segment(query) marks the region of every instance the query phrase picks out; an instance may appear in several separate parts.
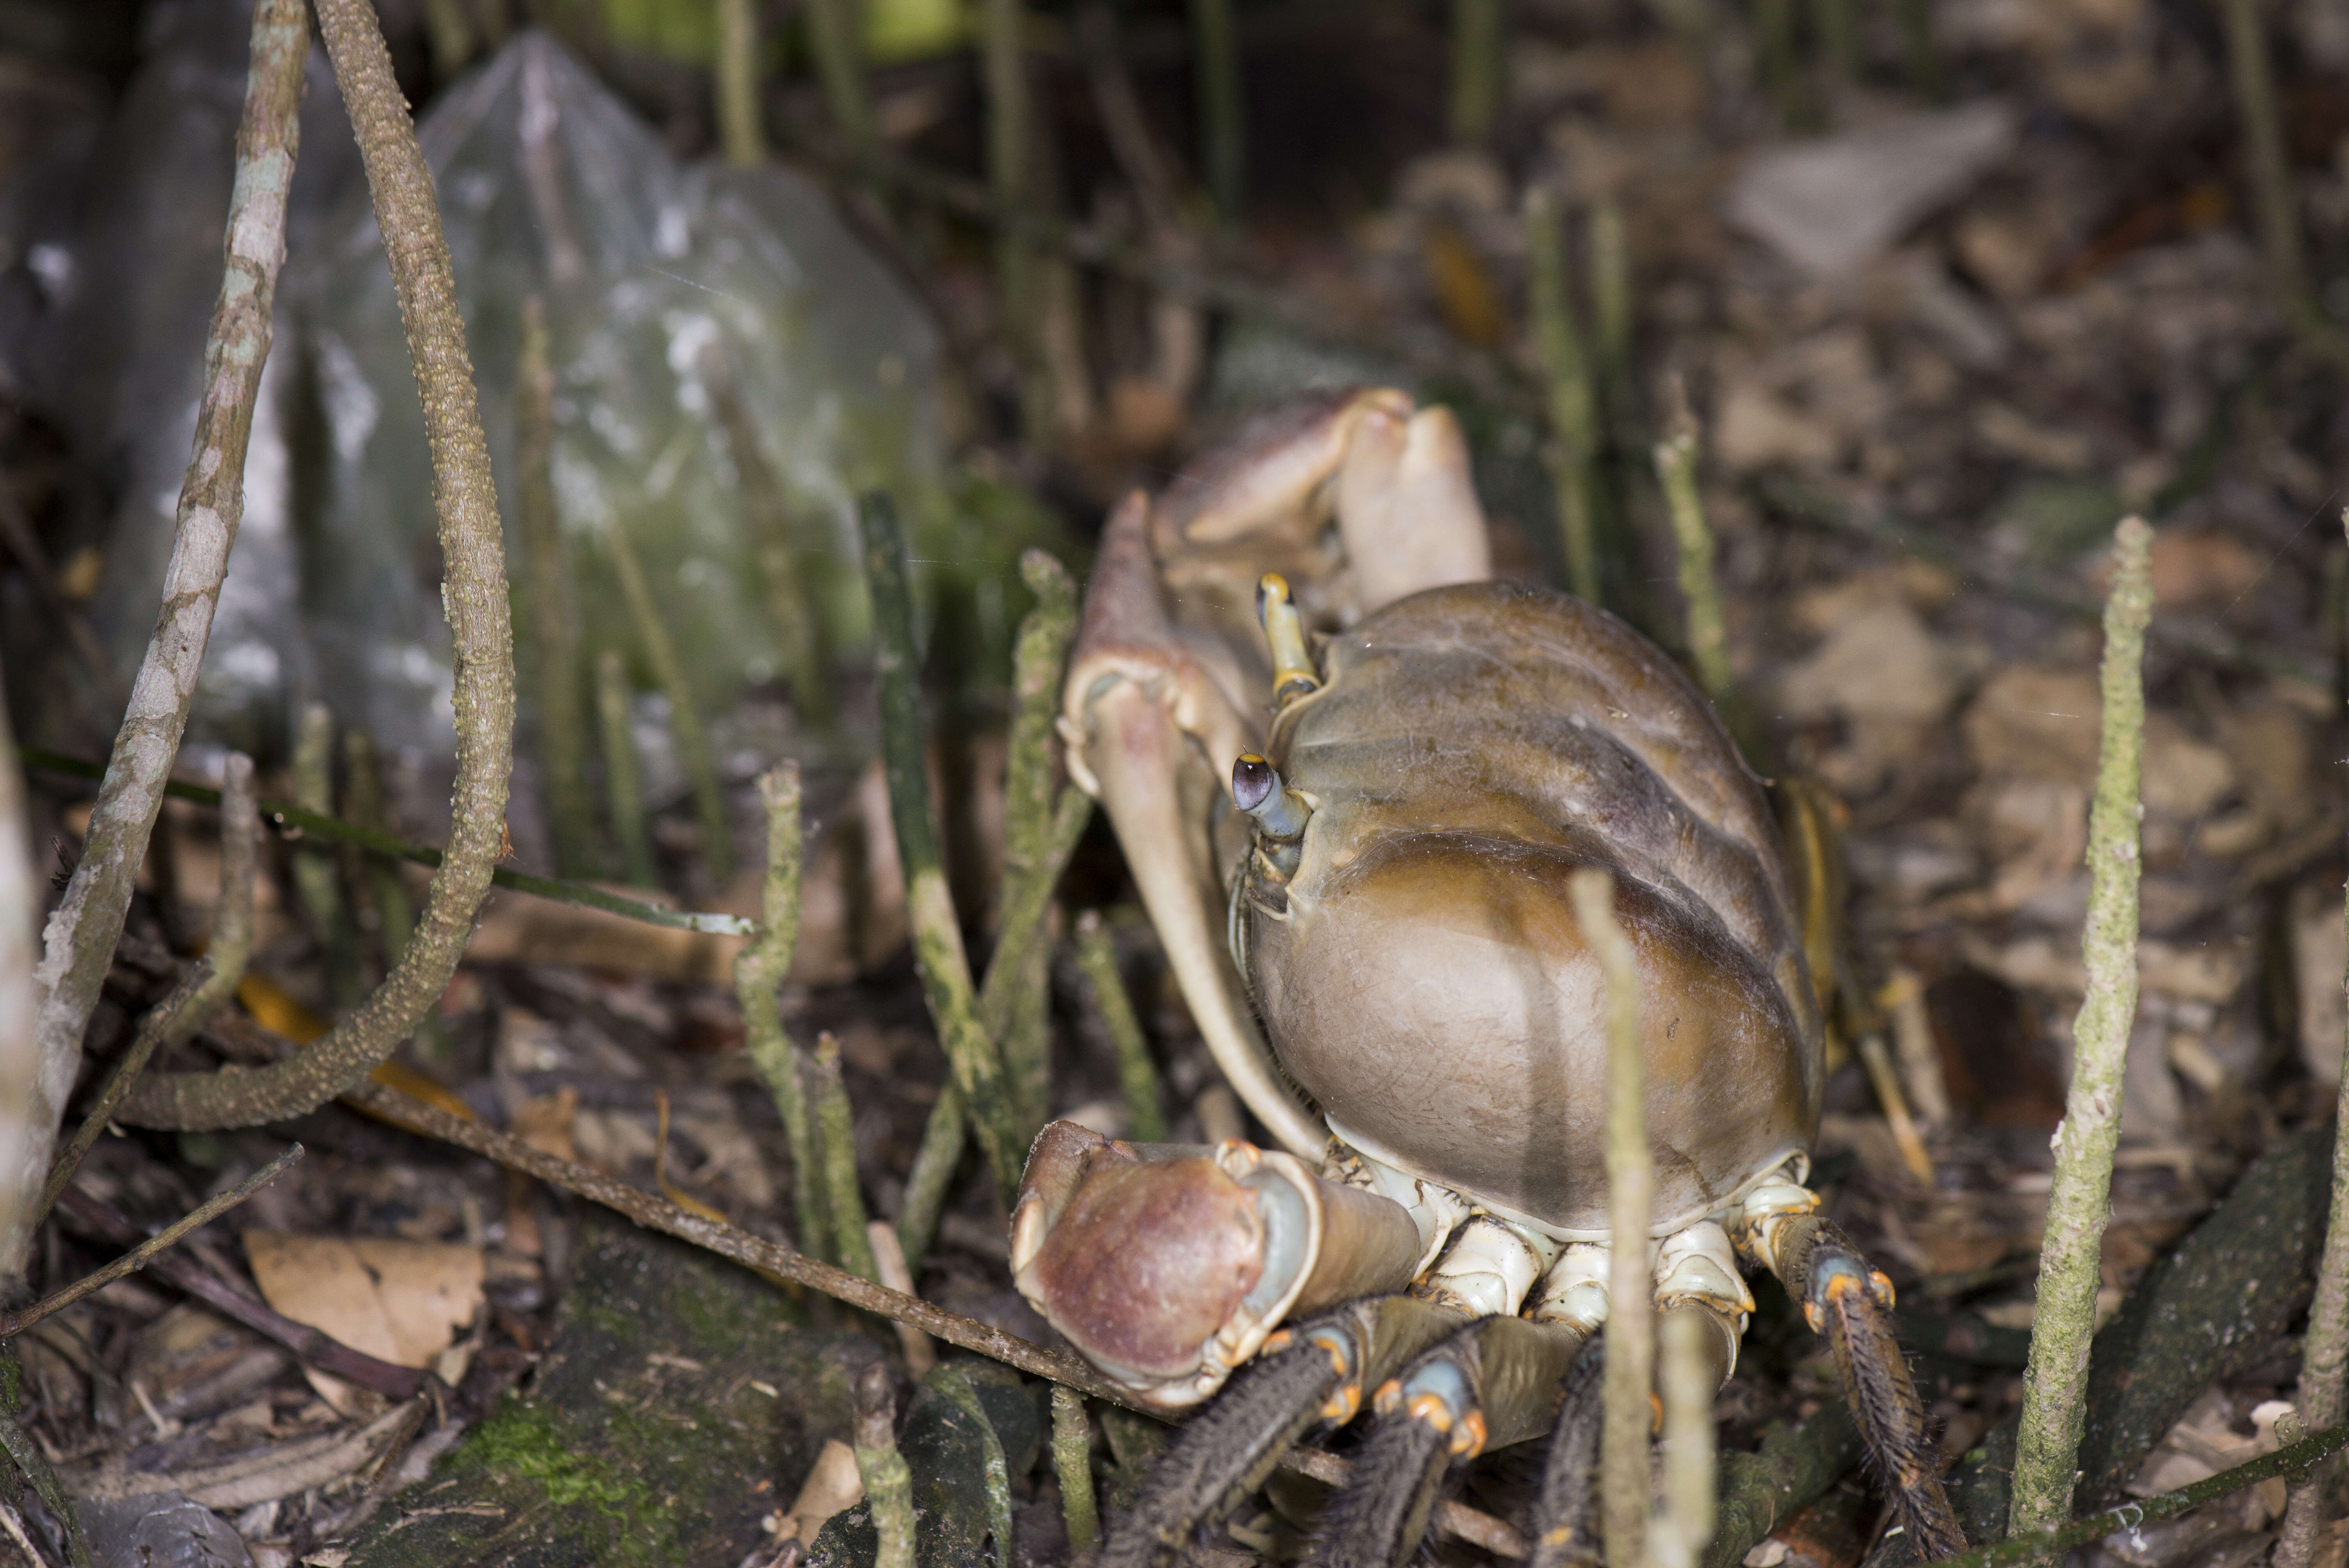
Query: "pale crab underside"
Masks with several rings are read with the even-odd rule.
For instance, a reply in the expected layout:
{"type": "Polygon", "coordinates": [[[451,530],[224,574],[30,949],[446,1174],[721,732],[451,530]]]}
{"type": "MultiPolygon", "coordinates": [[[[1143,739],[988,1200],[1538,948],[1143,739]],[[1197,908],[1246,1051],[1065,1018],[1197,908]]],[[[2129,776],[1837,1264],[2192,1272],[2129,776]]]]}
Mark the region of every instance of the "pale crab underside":
{"type": "MultiPolygon", "coordinates": [[[[1930,1545],[1962,1549],[1936,1481],[1915,1396],[1885,1326],[1889,1288],[1822,1218],[1803,1181],[1822,1079],[1820,1016],[1767,801],[1705,700],[1664,655],[1608,614],[1543,587],[1497,582],[1457,424],[1387,389],[1300,403],[1254,423],[1154,499],[1136,493],[1110,520],[1088,597],[1061,721],[1075,778],[1105,804],[1178,984],[1221,1070],[1281,1148],[1137,1148],[1055,1122],[1032,1150],[1012,1222],[1019,1288],[1081,1353],[1143,1400],[1170,1409],[1209,1399],[1243,1363],[1258,1362],[1186,1435],[1108,1545],[1108,1563],[1156,1559],[1252,1487],[1315,1420],[1350,1420],[1370,1389],[1381,1414],[1355,1486],[1331,1504],[1314,1552],[1326,1563],[1396,1561],[1413,1551],[1448,1460],[1548,1430],[1568,1372],[1607,1316],[1600,974],[1565,893],[1574,868],[1606,868],[1640,973],[1658,1222],[1649,1242],[1659,1309],[1701,1315],[1725,1378],[1753,1303],[1741,1273],[1767,1267],[1833,1336],[1853,1399],[1909,1526],[1930,1545]]],[[[1587,1537],[1588,1444],[1557,1443],[1537,1537],[1554,1561],[1587,1537]]]]}

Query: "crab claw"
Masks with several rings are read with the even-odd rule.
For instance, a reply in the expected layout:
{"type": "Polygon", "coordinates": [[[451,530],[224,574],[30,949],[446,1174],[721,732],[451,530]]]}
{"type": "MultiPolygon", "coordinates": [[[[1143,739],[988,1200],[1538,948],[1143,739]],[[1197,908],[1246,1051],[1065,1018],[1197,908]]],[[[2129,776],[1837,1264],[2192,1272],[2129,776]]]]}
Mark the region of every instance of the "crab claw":
{"type": "Polygon", "coordinates": [[[1036,1141],[1012,1220],[1011,1259],[1018,1289],[1087,1360],[1148,1404],[1173,1409],[1205,1400],[1290,1314],[1405,1284],[1423,1248],[1418,1226],[1402,1207],[1373,1193],[1319,1179],[1296,1158],[1233,1139],[1214,1149],[1128,1145],[1063,1120],[1048,1127],[1036,1141]]]}

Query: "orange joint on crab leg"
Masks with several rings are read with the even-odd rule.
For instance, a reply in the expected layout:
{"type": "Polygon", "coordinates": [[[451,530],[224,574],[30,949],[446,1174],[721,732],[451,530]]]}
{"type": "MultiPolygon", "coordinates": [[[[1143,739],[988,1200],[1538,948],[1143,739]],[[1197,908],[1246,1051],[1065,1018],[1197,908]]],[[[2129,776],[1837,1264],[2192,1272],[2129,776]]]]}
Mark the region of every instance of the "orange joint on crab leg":
{"type": "Polygon", "coordinates": [[[1450,1438],[1449,1449],[1454,1456],[1472,1457],[1482,1451],[1488,1435],[1485,1420],[1465,1373],[1449,1358],[1430,1358],[1380,1389],[1379,1403],[1382,1413],[1401,1408],[1409,1418],[1427,1425],[1450,1438]]]}
{"type": "Polygon", "coordinates": [[[1259,581],[1257,595],[1258,614],[1274,659],[1274,702],[1283,706],[1319,689],[1321,681],[1308,654],[1301,618],[1294,605],[1286,579],[1277,573],[1267,573],[1259,581]]]}

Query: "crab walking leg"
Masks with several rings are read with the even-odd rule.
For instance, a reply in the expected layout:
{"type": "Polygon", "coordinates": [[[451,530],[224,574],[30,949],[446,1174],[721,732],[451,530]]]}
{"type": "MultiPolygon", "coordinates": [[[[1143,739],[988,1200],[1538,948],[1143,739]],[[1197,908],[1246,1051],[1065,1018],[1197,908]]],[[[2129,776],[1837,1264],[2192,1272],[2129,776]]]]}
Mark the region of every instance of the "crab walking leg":
{"type": "MultiPolygon", "coordinates": [[[[1568,1375],[1535,1515],[1533,1568],[1579,1568],[1598,1563],[1601,1545],[1596,1490],[1603,1400],[1594,1364],[1602,1357],[1586,1351],[1568,1375]]],[[[1661,1338],[1668,1317],[1692,1316],[1701,1323],[1714,1388],[1724,1383],[1734,1367],[1737,1349],[1754,1303],[1738,1271],[1736,1255],[1725,1229],[1716,1222],[1703,1221],[1669,1235],[1654,1247],[1652,1286],[1661,1338]]],[[[1580,1243],[1567,1246],[1549,1268],[1526,1312],[1531,1319],[1571,1326],[1600,1346],[1609,1304],[1609,1248],[1599,1243],[1580,1243]]]]}
{"type": "Polygon", "coordinates": [[[1583,1326],[1562,1320],[1539,1322],[1514,1315],[1560,1249],[1557,1243],[1531,1230],[1480,1216],[1465,1224],[1416,1295],[1475,1318],[1379,1387],[1373,1403],[1380,1418],[1346,1487],[1332,1500],[1306,1558],[1316,1568],[1364,1568],[1409,1561],[1424,1535],[1439,1486],[1452,1461],[1538,1434],[1553,1418],[1558,1383],[1588,1336],[1583,1326]]]}
{"type": "Polygon", "coordinates": [[[1594,1336],[1568,1371],[1537,1501],[1529,1568],[1599,1568],[1602,1541],[1597,1484],[1602,1418],[1605,1337],[1602,1330],[1594,1336]]]}
{"type": "Polygon", "coordinates": [[[1461,1326],[1461,1316],[1451,1309],[1410,1295],[1363,1297],[1270,1337],[1259,1356],[1207,1408],[1191,1421],[1146,1478],[1133,1505],[1114,1525],[1096,1568],[1157,1568],[1174,1559],[1200,1526],[1216,1524],[1269,1476],[1283,1454],[1317,1424],[1342,1426],[1359,1413],[1366,1387],[1375,1387],[1412,1357],[1461,1326]]]}
{"type": "Polygon", "coordinates": [[[1968,1546],[1939,1479],[1938,1450],[1926,1428],[1924,1412],[1891,1325],[1892,1287],[1838,1228],[1816,1212],[1818,1199],[1790,1181],[1765,1184],[1748,1196],[1735,1224],[1739,1250],[1771,1271],[1802,1306],[1812,1329],[1827,1336],[1869,1460],[1900,1522],[1926,1562],[1960,1554],[1968,1546]]]}

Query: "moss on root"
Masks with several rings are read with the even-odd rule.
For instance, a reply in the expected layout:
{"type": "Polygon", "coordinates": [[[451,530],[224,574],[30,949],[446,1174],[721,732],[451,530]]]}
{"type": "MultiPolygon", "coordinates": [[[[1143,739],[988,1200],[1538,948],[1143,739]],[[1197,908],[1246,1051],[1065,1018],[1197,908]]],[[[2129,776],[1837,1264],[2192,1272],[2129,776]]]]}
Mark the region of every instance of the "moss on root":
{"type": "Polygon", "coordinates": [[[445,1568],[460,1563],[489,1568],[665,1568],[707,1563],[732,1565],[769,1538],[760,1522],[789,1503],[825,1439],[850,1435],[852,1374],[880,1353],[872,1341],[852,1333],[820,1334],[805,1328],[779,1289],[748,1272],[674,1242],[599,1216],[591,1218],[578,1281],[557,1314],[553,1347],[524,1394],[514,1394],[452,1450],[429,1479],[390,1502],[356,1545],[349,1568],[445,1568]]]}

